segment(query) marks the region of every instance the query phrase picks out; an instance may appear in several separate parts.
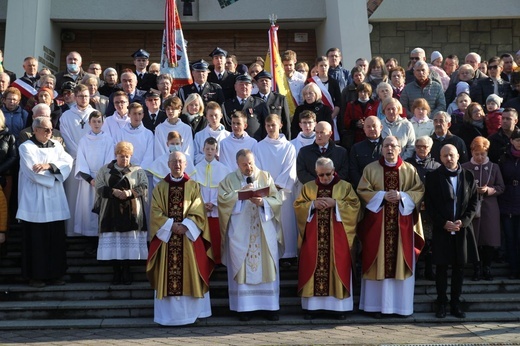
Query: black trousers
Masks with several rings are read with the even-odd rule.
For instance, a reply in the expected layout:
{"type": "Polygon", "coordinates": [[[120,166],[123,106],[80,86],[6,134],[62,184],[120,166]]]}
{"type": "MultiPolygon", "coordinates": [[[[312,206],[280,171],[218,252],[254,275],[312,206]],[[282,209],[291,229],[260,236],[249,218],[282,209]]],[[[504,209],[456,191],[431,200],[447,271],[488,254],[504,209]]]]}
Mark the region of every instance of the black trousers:
{"type": "MultiPolygon", "coordinates": [[[[456,306],[460,304],[460,297],[462,292],[462,288],[464,272],[464,265],[452,264],[451,289],[450,295],[451,299],[450,303],[452,306],[456,306]]],[[[440,304],[444,304],[448,302],[447,294],[448,278],[448,269],[449,265],[436,265],[436,280],[437,302],[440,304]]]]}

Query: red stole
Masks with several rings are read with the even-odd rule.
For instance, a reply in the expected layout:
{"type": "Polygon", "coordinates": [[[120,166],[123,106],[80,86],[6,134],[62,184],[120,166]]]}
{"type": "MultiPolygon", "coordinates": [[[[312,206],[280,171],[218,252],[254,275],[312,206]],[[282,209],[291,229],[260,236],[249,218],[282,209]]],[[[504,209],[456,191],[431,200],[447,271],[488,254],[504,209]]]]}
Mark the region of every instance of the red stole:
{"type": "MultiPolygon", "coordinates": [[[[350,294],[351,266],[352,266],[349,245],[345,230],[342,223],[336,220],[335,212],[335,208],[330,208],[323,210],[319,210],[315,209],[314,215],[311,220],[306,226],[305,233],[300,252],[299,261],[298,292],[301,292],[305,284],[314,276],[314,296],[329,296],[329,288],[331,269],[329,268],[330,264],[330,256],[333,256],[332,264],[343,285],[350,294]]],[[[333,181],[328,185],[321,184],[317,178],[315,182],[318,187],[317,197],[332,197],[332,191],[335,184],[341,180],[336,172],[333,181]]]]}

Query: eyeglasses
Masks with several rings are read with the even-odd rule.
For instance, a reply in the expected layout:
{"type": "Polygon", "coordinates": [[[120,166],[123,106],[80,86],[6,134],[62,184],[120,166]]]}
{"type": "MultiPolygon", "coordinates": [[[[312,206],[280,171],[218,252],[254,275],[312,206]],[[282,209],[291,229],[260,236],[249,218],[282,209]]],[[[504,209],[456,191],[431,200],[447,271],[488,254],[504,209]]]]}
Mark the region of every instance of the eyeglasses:
{"type": "Polygon", "coordinates": [[[329,177],[334,173],[332,172],[326,172],[328,173],[323,173],[317,174],[319,178],[320,177],[325,177],[323,176],[329,177]]]}
{"type": "Polygon", "coordinates": [[[498,69],[499,66],[497,65],[489,65],[488,68],[488,70],[491,70],[498,69]]]}
{"type": "Polygon", "coordinates": [[[50,133],[52,132],[52,128],[39,127],[37,128],[41,129],[46,133],[50,133]]]}
{"type": "Polygon", "coordinates": [[[411,57],[408,59],[415,61],[417,61],[421,59],[420,57],[411,57]]]}

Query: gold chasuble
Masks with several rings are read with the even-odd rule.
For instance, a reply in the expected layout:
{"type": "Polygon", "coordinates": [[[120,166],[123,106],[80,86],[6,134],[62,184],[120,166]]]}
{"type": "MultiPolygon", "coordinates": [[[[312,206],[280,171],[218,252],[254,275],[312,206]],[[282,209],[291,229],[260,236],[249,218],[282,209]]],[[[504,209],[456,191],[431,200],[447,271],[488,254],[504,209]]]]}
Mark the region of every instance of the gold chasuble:
{"type": "Polygon", "coordinates": [[[412,275],[414,256],[418,256],[424,244],[424,239],[418,210],[424,193],[424,187],[414,167],[400,158],[395,166],[388,166],[382,156],[378,161],[371,163],[365,168],[357,190],[359,197],[365,207],[379,192],[394,190],[407,193],[415,205],[415,210],[409,215],[401,215],[399,208],[403,202],[391,203],[383,199],[382,208],[376,213],[366,209],[364,218],[358,227],[358,234],[363,245],[362,260],[363,278],[370,280],[382,280],[388,278],[403,280],[412,275]]]}
{"type": "Polygon", "coordinates": [[[299,258],[298,293],[301,297],[318,297],[333,296],[338,299],[344,299],[351,296],[350,287],[352,262],[350,253],[356,233],[356,227],[360,206],[359,200],[354,190],[350,184],[342,180],[336,175],[330,184],[326,185],[321,184],[318,179],[307,183],[303,187],[300,194],[295,201],[294,205],[299,232],[298,242],[299,258]],[[319,210],[314,208],[312,218],[308,223],[310,205],[319,197],[330,197],[336,201],[336,207],[319,210]],[[337,210],[340,215],[335,215],[337,210]],[[341,221],[337,222],[339,216],[341,221]]]}
{"type": "Polygon", "coordinates": [[[185,174],[180,182],[172,181],[169,175],[157,185],[153,191],[151,213],[151,233],[152,237],[146,271],[151,285],[157,292],[156,296],[159,300],[167,296],[189,296],[201,298],[209,291],[209,278],[214,266],[210,242],[210,235],[204,205],[200,193],[199,185],[185,174]],[[159,230],[170,218],[175,222],[181,222],[187,218],[194,222],[201,231],[200,235],[194,243],[185,235],[172,234],[167,244],[155,236],[159,230]]]}

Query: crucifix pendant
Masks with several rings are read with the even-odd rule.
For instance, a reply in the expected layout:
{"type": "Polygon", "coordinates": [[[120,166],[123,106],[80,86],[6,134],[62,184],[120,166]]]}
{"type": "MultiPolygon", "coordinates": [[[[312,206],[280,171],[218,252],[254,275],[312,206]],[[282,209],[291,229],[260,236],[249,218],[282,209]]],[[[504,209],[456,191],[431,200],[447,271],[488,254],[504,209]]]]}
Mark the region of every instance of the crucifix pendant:
{"type": "Polygon", "coordinates": [[[84,127],[85,123],[83,119],[81,119],[80,124],[82,129],[84,129],[84,127]]]}

